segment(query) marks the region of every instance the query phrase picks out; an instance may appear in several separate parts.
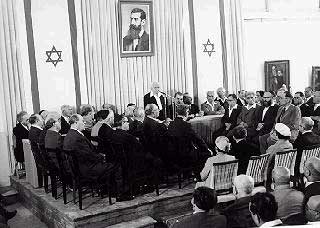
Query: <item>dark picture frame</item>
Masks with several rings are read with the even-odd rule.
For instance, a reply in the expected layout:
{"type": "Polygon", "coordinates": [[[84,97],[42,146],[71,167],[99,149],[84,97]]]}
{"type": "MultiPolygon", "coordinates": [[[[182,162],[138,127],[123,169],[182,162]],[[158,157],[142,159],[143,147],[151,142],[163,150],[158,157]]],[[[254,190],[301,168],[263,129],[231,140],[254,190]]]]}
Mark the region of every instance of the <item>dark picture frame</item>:
{"type": "Polygon", "coordinates": [[[119,0],[118,13],[119,11],[119,33],[120,55],[122,57],[129,57],[150,56],[154,56],[154,36],[153,13],[153,1],[135,0],[119,0]],[[143,19],[143,15],[145,15],[145,19],[143,19]]]}
{"type": "Polygon", "coordinates": [[[265,90],[268,91],[276,91],[280,88],[285,84],[287,89],[290,90],[290,65],[289,60],[277,60],[275,61],[265,61],[264,65],[265,83],[265,90]]]}
{"type": "Polygon", "coordinates": [[[320,91],[320,66],[312,66],[312,82],[311,87],[312,87],[314,91],[320,91]]]}

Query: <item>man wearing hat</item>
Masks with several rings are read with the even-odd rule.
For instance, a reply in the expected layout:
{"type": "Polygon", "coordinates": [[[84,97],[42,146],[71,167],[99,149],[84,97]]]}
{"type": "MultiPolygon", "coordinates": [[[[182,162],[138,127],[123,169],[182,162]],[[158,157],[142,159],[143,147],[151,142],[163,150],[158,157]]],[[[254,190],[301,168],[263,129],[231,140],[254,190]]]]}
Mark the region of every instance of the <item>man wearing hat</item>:
{"type": "Polygon", "coordinates": [[[282,123],[276,123],[275,128],[276,136],[278,140],[277,140],[275,144],[270,146],[267,150],[266,153],[270,154],[269,155],[269,156],[266,168],[266,186],[267,190],[271,190],[272,171],[274,167],[275,157],[276,153],[288,150],[292,150],[293,146],[289,141],[291,134],[289,127],[282,123]]]}

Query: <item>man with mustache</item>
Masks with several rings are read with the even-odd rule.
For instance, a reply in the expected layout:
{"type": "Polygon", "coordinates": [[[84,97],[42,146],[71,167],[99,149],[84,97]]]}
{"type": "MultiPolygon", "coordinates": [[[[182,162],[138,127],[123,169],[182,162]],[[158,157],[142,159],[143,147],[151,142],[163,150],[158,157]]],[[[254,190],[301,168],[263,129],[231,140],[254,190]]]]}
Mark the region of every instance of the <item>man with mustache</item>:
{"type": "Polygon", "coordinates": [[[146,14],[142,9],[138,8],[134,8],[131,12],[131,16],[130,18],[131,22],[129,28],[128,34],[123,38],[123,51],[149,51],[149,35],[144,29],[144,27],[146,23],[146,14]]]}

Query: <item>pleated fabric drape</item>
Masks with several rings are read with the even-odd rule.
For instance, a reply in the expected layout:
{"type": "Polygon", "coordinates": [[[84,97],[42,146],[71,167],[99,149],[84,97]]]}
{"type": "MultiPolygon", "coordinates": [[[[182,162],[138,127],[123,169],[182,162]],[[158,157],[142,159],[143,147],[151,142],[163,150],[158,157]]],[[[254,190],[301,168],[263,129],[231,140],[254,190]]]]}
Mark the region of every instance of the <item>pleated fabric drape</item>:
{"type": "Polygon", "coordinates": [[[2,159],[8,158],[11,165],[14,157],[12,150],[12,131],[13,127],[16,123],[16,114],[20,111],[25,109],[25,99],[23,81],[22,66],[19,43],[19,36],[17,26],[17,17],[16,0],[1,0],[0,3],[0,136],[1,152],[0,152],[2,159]]]}
{"type": "Polygon", "coordinates": [[[150,56],[140,57],[120,58],[118,10],[118,0],[81,0],[74,3],[81,4],[76,7],[77,21],[78,34],[81,33],[83,43],[78,43],[78,49],[83,47],[83,52],[79,50],[79,55],[83,53],[85,73],[85,79],[87,91],[87,99],[82,99],[82,102],[89,101],[87,102],[98,107],[105,103],[115,104],[120,111],[129,103],[135,103],[142,107],[143,104],[143,95],[150,90],[150,86],[153,81],[159,81],[163,91],[172,95],[177,91],[185,92],[188,87],[188,82],[187,77],[192,77],[186,70],[186,51],[185,36],[183,20],[187,9],[184,4],[188,4],[188,0],[153,0],[155,56],[150,56]]]}

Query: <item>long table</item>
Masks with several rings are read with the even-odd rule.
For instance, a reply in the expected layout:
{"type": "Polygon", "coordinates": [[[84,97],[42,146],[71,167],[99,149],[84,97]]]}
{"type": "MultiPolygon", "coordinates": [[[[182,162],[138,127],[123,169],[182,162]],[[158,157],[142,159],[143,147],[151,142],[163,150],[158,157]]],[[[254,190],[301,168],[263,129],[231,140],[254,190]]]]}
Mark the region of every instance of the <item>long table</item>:
{"type": "Polygon", "coordinates": [[[208,144],[212,144],[214,143],[212,140],[212,133],[213,133],[217,130],[222,127],[221,119],[223,115],[207,115],[209,116],[197,117],[196,117],[188,121],[190,122],[192,127],[196,132],[198,135],[202,137],[204,141],[208,144]]]}

